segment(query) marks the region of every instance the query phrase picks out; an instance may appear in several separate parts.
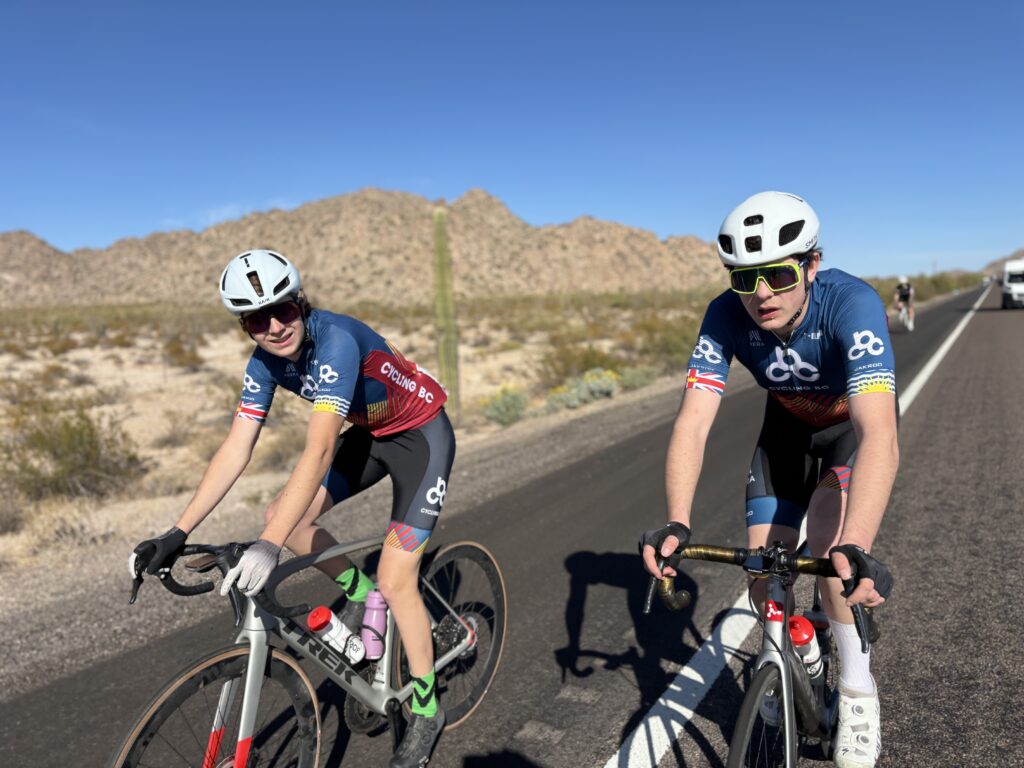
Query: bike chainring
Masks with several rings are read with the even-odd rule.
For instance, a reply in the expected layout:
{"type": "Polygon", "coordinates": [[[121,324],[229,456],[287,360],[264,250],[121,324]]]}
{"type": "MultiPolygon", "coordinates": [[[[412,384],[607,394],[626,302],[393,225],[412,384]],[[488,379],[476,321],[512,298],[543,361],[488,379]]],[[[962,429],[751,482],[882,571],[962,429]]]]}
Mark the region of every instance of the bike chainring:
{"type": "MultiPolygon", "coordinates": [[[[369,709],[363,704],[350,694],[346,693],[343,707],[344,721],[351,732],[364,735],[372,732],[385,724],[385,717],[369,709]]],[[[372,664],[367,664],[358,672],[368,683],[373,680],[374,670],[372,664]]]]}

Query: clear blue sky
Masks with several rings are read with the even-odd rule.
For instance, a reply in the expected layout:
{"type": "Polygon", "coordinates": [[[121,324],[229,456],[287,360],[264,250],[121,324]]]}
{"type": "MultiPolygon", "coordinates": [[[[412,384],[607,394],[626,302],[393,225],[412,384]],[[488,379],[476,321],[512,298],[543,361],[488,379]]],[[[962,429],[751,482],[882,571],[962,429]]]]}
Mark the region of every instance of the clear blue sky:
{"type": "Polygon", "coordinates": [[[749,194],[766,189],[790,190],[807,198],[822,218],[826,263],[868,275],[976,266],[1024,247],[1024,65],[1020,56],[1024,19],[1021,3],[866,1],[765,2],[492,0],[204,2],[65,2],[0,0],[0,231],[27,229],[65,251],[174,228],[198,229],[245,214],[378,186],[452,201],[473,187],[485,188],[531,224],[563,223],[585,214],[655,231],[656,235],[691,234],[711,241],[725,213],[749,194]]]}

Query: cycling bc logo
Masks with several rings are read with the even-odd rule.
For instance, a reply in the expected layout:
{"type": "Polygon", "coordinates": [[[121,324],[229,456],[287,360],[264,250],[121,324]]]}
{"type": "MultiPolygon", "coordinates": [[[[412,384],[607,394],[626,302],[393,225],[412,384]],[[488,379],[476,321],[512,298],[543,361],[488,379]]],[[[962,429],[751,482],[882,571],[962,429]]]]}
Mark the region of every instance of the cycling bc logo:
{"type": "Polygon", "coordinates": [[[260,393],[261,387],[250,374],[245,374],[243,383],[244,385],[244,389],[251,393],[260,393]]]}
{"type": "Polygon", "coordinates": [[[429,504],[436,504],[439,508],[443,505],[446,492],[446,482],[442,477],[438,477],[437,484],[426,492],[426,499],[429,504]]]}
{"type": "Polygon", "coordinates": [[[775,361],[768,365],[765,372],[768,378],[774,382],[783,382],[789,379],[791,375],[803,381],[810,382],[817,381],[820,377],[820,372],[812,365],[803,361],[799,354],[794,349],[788,349],[784,351],[779,347],[775,347],[775,361]]]}
{"type": "Polygon", "coordinates": [[[718,364],[724,361],[722,357],[714,348],[710,340],[703,336],[701,336],[695,349],[692,356],[695,359],[704,359],[711,364],[718,364]]]}
{"type": "Polygon", "coordinates": [[[857,360],[864,356],[865,353],[877,356],[882,354],[884,350],[884,343],[870,330],[853,332],[853,337],[854,345],[849,349],[848,358],[852,361],[857,360]]]}

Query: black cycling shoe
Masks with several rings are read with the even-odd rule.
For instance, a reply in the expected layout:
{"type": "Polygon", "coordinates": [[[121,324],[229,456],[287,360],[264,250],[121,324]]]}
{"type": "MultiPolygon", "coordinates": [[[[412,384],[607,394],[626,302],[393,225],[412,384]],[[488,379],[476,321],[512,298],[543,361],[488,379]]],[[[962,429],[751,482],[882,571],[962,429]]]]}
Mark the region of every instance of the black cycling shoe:
{"type": "Polygon", "coordinates": [[[345,603],[339,613],[339,619],[350,631],[359,636],[361,629],[366,606],[365,602],[358,602],[349,598],[345,603]]]}
{"type": "Polygon", "coordinates": [[[429,717],[413,714],[402,741],[391,760],[388,768],[421,768],[427,764],[437,740],[445,725],[444,711],[439,708],[435,717],[429,717]]]}

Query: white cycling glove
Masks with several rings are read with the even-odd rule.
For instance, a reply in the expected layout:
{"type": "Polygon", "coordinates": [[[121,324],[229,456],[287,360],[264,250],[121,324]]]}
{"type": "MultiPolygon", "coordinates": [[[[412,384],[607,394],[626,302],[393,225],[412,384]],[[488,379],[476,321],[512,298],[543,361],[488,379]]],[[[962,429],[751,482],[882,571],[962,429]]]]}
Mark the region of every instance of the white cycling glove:
{"type": "Polygon", "coordinates": [[[238,589],[246,596],[251,597],[257,594],[263,587],[271,574],[278,564],[281,548],[268,541],[260,539],[245,551],[237,564],[227,572],[221,587],[220,594],[225,597],[230,590],[231,586],[237,582],[238,589]]]}

